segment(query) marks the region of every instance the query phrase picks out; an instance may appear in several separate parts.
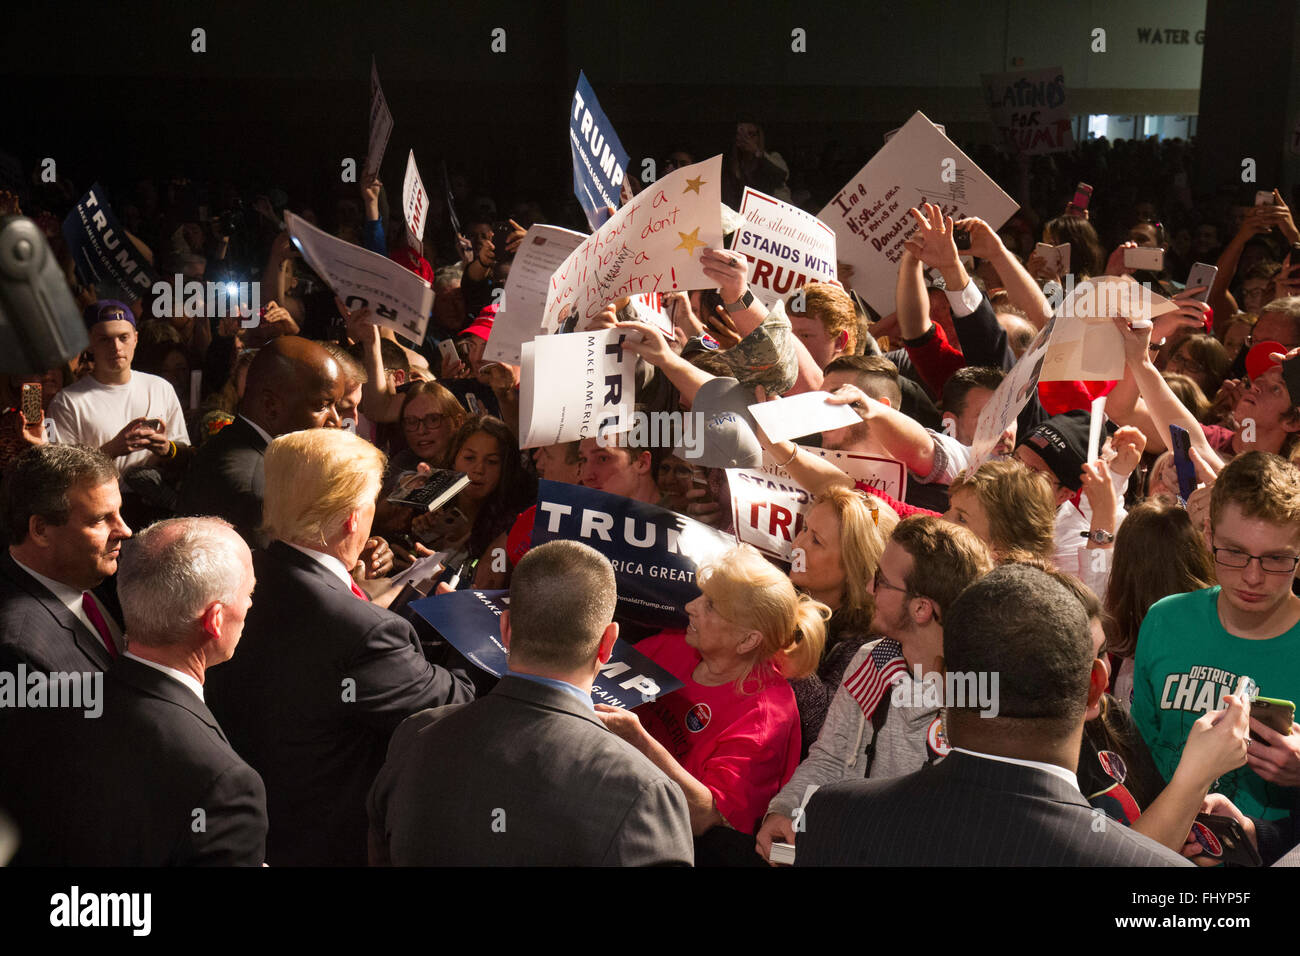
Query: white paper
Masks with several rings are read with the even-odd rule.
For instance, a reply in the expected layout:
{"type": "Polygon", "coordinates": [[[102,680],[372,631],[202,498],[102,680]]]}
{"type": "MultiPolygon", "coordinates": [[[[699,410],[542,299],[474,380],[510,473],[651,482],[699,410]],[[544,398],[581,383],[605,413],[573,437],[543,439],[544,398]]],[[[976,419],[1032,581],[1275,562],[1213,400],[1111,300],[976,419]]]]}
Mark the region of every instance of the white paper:
{"type": "Polygon", "coordinates": [[[915,113],[901,129],[817,215],[836,232],[838,260],[853,267],[851,285],[881,316],[895,312],[895,293],[902,243],[918,228],[908,209],[927,201],[939,205],[944,213],[956,219],[969,216],[981,217],[996,231],[1019,207],[1006,193],[920,112],[915,113]]]}
{"type": "MultiPolygon", "coordinates": [[[[899,501],[905,500],[907,488],[907,471],[903,463],[896,460],[857,453],[806,446],[799,446],[803,453],[817,456],[833,463],[842,471],[857,482],[863,483],[899,501]]],[[[766,474],[793,481],[788,472],[776,463],[775,459],[765,452],[761,471],[766,474]]]]}
{"type": "Polygon", "coordinates": [[[523,344],[520,383],[520,448],[532,448],[595,437],[601,432],[611,435],[626,428],[635,400],[635,354],[618,346],[627,333],[617,328],[586,332],[542,336],[523,344]]]}
{"type": "Polygon", "coordinates": [[[1104,427],[1105,419],[1104,409],[1106,402],[1106,396],[1102,395],[1092,401],[1088,449],[1086,461],[1090,463],[1098,459],[1101,441],[1101,435],[1104,427]]]}
{"type": "Polygon", "coordinates": [[[1075,284],[1068,275],[1062,304],[1058,307],[1045,362],[1039,377],[1039,381],[1107,381],[1122,378],[1125,368],[1123,337],[1111,320],[1111,316],[1123,317],[1133,321],[1147,321],[1178,308],[1174,303],[1142,286],[1129,276],[1102,276],[1075,284]]]}
{"type": "Polygon", "coordinates": [[[832,405],[827,403],[830,393],[823,391],[813,391],[783,398],[779,401],[756,403],[748,407],[755,420],[762,427],[771,443],[858,424],[863,420],[850,405],[832,405]]]}
{"type": "Polygon", "coordinates": [[[425,580],[435,574],[447,556],[445,552],[438,552],[431,555],[418,558],[410,568],[393,577],[397,589],[416,584],[425,580]]]}
{"type": "Polygon", "coordinates": [[[498,312],[484,352],[484,360],[505,362],[517,366],[521,364],[520,346],[543,332],[542,323],[551,277],[573,251],[587,238],[585,234],[555,226],[538,224],[529,228],[516,253],[506,282],[503,306],[498,312]]]}
{"type": "Polygon", "coordinates": [[[364,184],[379,171],[393,125],[393,120],[381,87],[375,61],[372,56],[371,83],[371,95],[367,157],[362,180],[364,184]]]}
{"type": "Polygon", "coordinates": [[[418,249],[422,241],[427,216],[428,200],[414,158],[413,149],[408,154],[408,159],[403,186],[403,209],[405,221],[414,241],[414,246],[418,249]]]}
{"type": "Polygon", "coordinates": [[[392,260],[323,232],[287,210],[285,216],[286,226],[306,262],[351,310],[370,308],[372,321],[418,344],[423,340],[433,300],[433,290],[429,283],[392,260]]]}
{"type": "Polygon", "coordinates": [[[757,299],[770,308],[778,299],[810,282],[836,279],[836,247],[834,230],[811,214],[746,186],[739,211],[743,219],[741,227],[735,231],[732,250],[744,254],[748,261],[749,286],[757,299]]]}
{"type": "Polygon", "coordinates": [[[972,468],[976,468],[992,458],[1003,432],[1014,423],[1036,387],[1041,369],[1047,353],[1048,343],[1057,320],[1054,316],[1045,324],[1029,347],[1004,378],[980,414],[972,443],[972,468]]]}
{"type": "Polygon", "coordinates": [[[1057,275],[1063,277],[1070,271],[1071,257],[1071,248],[1069,243],[1059,244],[1055,246],[1040,242],[1035,245],[1035,253],[1042,257],[1048,267],[1057,275]]]}
{"type": "Polygon", "coordinates": [[[550,279],[542,329],[547,332],[582,327],[610,302],[627,295],[714,287],[716,283],[704,275],[699,256],[704,249],[722,249],[720,201],[721,155],[674,171],[646,188],[617,211],[601,228],[579,244],[550,279]]]}
{"type": "Polygon", "coordinates": [[[788,476],[778,477],[756,469],[728,468],[726,472],[730,491],[734,530],[739,541],[752,545],[765,554],[783,560],[790,560],[794,539],[803,527],[805,513],[813,505],[810,493],[788,476]]]}
{"type": "Polygon", "coordinates": [[[674,335],[674,328],[671,318],[663,306],[661,293],[649,293],[643,295],[631,296],[630,301],[630,306],[636,315],[636,320],[657,327],[671,343],[674,335]]]}

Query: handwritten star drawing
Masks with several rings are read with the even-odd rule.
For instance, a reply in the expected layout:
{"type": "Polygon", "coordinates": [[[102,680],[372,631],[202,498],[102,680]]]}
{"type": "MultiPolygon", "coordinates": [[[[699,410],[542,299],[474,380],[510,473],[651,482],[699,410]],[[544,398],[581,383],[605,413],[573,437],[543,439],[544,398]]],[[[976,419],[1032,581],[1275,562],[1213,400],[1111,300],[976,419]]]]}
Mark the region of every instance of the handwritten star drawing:
{"type": "Polygon", "coordinates": [[[696,247],[707,246],[707,243],[699,240],[698,237],[699,227],[696,227],[691,233],[679,232],[682,241],[673,249],[683,249],[687,252],[688,256],[692,256],[693,252],[696,247]]]}
{"type": "Polygon", "coordinates": [[[700,187],[705,184],[701,176],[694,179],[686,179],[686,186],[683,191],[683,195],[687,192],[694,192],[698,195],[702,195],[700,192],[700,187]]]}

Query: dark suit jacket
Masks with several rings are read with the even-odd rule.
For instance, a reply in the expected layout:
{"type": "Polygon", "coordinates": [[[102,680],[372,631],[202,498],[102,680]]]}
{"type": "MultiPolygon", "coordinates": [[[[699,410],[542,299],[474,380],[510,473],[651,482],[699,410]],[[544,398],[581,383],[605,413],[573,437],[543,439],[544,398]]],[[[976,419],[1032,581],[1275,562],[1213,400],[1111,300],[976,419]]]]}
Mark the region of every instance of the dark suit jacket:
{"type": "Polygon", "coordinates": [[[689,814],[684,794],[676,784],[634,748],[608,731],[593,713],[565,691],[508,675],[485,697],[470,704],[429,709],[406,720],[394,735],[386,762],[370,793],[371,862],[402,865],[541,865],[564,866],[692,864],[693,850],[689,814]]]}
{"type": "Polygon", "coordinates": [[[364,865],[366,861],[366,793],[384,760],[389,738],[402,720],[421,709],[473,699],[472,685],[462,672],[433,667],[423,655],[412,625],[390,611],[358,599],[339,579],[309,557],[283,543],[277,542],[253,555],[257,591],[233,660],[212,669],[208,676],[209,701],[238,752],[262,774],[267,786],[270,827],[267,861],[274,865],[364,865]]]}
{"type": "Polygon", "coordinates": [[[139,662],[121,656],[103,676],[102,714],[89,718],[80,710],[27,710],[13,714],[24,726],[0,748],[5,755],[0,796],[19,826],[22,842],[15,863],[33,865],[115,866],[228,865],[260,866],[264,862],[267,827],[265,792],[260,776],[233,750],[212,713],[191,690],[173,678],[139,662]]]}
{"type": "Polygon", "coordinates": [[[1145,866],[1190,865],[1182,856],[1095,812],[1077,790],[1046,771],[953,752],[940,763],[898,778],[840,783],[819,789],[807,806],[805,826],[796,843],[796,866],[825,865],[928,866],[1145,866]]]}
{"type": "Polygon", "coordinates": [[[269,542],[255,530],[261,525],[264,493],[264,455],[267,444],[254,428],[237,415],[234,421],[211,438],[196,451],[180,490],[176,513],[182,515],[214,515],[228,520],[252,547],[265,547],[269,542]]]}
{"type": "MultiPolygon", "coordinates": [[[[19,663],[25,663],[28,671],[55,672],[104,671],[113,661],[98,634],[90,630],[47,589],[15,563],[5,547],[0,552],[0,671],[13,671],[19,663]]],[[[107,615],[113,613],[100,601],[101,610],[107,615]]]]}

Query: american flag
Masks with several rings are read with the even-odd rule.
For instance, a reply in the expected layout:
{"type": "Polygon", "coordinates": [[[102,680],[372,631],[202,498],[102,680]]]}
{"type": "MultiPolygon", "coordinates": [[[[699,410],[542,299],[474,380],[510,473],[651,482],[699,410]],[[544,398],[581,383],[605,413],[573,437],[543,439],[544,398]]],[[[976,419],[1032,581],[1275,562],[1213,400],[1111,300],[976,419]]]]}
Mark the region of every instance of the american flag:
{"type": "Polygon", "coordinates": [[[898,676],[907,673],[907,666],[898,641],[885,637],[877,643],[868,657],[854,673],[845,679],[844,684],[850,694],[859,704],[865,716],[870,718],[884,694],[898,676]]]}

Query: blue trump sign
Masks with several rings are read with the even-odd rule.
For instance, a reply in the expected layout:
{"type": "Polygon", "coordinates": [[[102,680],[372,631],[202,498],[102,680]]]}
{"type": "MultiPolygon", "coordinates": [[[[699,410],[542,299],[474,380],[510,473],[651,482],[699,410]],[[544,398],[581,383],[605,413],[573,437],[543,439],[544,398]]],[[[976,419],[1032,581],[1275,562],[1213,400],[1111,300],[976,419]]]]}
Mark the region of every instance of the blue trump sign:
{"type": "Polygon", "coordinates": [[[156,279],[145,258],[131,241],[113,213],[105,190],[96,182],[62,223],[62,232],[81,281],[88,286],[95,287],[100,298],[118,298],[133,301],[143,298],[144,293],[151,290],[156,279]]]}
{"type": "Polygon", "coordinates": [[[619,208],[620,193],[629,159],[611,124],[601,109],[594,93],[584,74],[580,71],[570,117],[570,141],[574,171],[574,193],[583,209],[592,232],[596,230],[609,218],[608,207],[619,208]]]}

